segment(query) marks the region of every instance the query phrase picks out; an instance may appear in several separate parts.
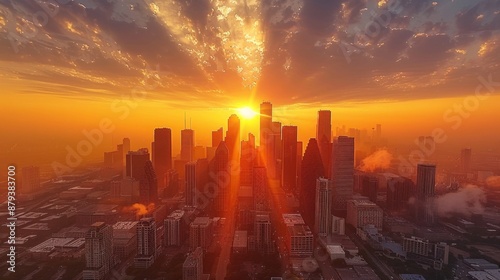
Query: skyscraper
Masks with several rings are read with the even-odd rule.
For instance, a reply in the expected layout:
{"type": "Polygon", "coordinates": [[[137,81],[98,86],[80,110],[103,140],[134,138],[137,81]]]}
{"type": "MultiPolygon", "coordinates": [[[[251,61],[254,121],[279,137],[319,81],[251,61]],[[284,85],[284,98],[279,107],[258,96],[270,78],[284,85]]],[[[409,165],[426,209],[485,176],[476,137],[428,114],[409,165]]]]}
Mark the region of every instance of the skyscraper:
{"type": "Polygon", "coordinates": [[[168,128],[156,128],[154,131],[154,141],[152,145],[153,166],[158,177],[158,184],[160,189],[165,189],[165,176],[168,170],[172,169],[172,147],[171,130],[168,128]]]}
{"type": "Polygon", "coordinates": [[[190,129],[183,129],[185,130],[181,130],[181,159],[187,162],[192,161],[193,159],[193,152],[195,144],[194,143],[194,130],[190,129]]]}
{"type": "Polygon", "coordinates": [[[156,256],[156,223],[154,218],[149,217],[145,218],[142,218],[137,225],[137,254],[134,260],[135,266],[138,268],[148,268],[154,263],[156,256]]]}
{"type": "Polygon", "coordinates": [[[190,253],[184,262],[182,267],[183,271],[183,276],[182,280],[200,280],[204,279],[203,274],[203,250],[201,247],[197,247],[192,253],[190,253]]]}
{"type": "Polygon", "coordinates": [[[30,193],[35,192],[40,190],[40,176],[39,167],[35,166],[30,166],[22,168],[21,173],[22,177],[21,192],[24,193],[30,193]]]}
{"type": "Polygon", "coordinates": [[[270,159],[269,155],[270,151],[268,149],[272,142],[272,104],[269,102],[264,102],[260,104],[260,142],[261,156],[266,168],[270,159]]]}
{"type": "Polygon", "coordinates": [[[146,204],[153,203],[158,200],[158,188],[157,177],[151,161],[148,160],[145,165],[145,171],[146,179],[144,183],[140,185],[139,196],[140,194],[140,199],[141,203],[146,204]]]}
{"type": "Polygon", "coordinates": [[[269,209],[268,196],[268,183],[267,172],[265,167],[253,167],[253,190],[254,198],[255,210],[259,211],[263,211],[269,209]]]}
{"type": "Polygon", "coordinates": [[[235,161],[239,160],[240,144],[240,120],[238,116],[234,114],[229,117],[228,122],[228,129],[226,135],[225,142],[227,146],[229,153],[229,157],[230,161],[235,161]]]}
{"type": "Polygon", "coordinates": [[[282,173],[282,185],[285,190],[289,191],[293,191],[296,189],[297,177],[297,126],[283,126],[282,130],[283,138],[283,150],[282,173]]]}
{"type": "Polygon", "coordinates": [[[192,250],[196,249],[197,247],[201,247],[205,250],[208,249],[212,241],[213,230],[212,225],[212,220],[208,217],[197,217],[190,225],[189,240],[190,246],[192,250]]]}
{"type": "Polygon", "coordinates": [[[175,210],[164,220],[164,224],[165,232],[164,236],[165,240],[165,246],[181,246],[183,241],[185,240],[186,232],[186,221],[182,220],[184,219],[185,211],[181,210],[175,210]]]}
{"type": "Polygon", "coordinates": [[[315,211],[315,222],[314,227],[317,234],[324,237],[330,233],[331,227],[331,211],[332,195],[333,191],[332,187],[332,183],[330,180],[323,178],[318,178],[316,182],[316,188],[315,211]]]}
{"type": "Polygon", "coordinates": [[[256,163],[257,152],[255,146],[255,137],[249,132],[249,141],[241,141],[241,146],[240,169],[240,185],[245,186],[252,186],[253,172],[253,168],[256,163]]]}
{"type": "Polygon", "coordinates": [[[224,141],[220,142],[216,150],[214,158],[210,161],[209,170],[211,179],[215,186],[214,209],[215,211],[222,212],[227,210],[226,207],[229,201],[229,191],[231,179],[229,167],[229,152],[227,147],[224,141]]]}
{"type": "Polygon", "coordinates": [[[221,141],[222,143],[223,139],[223,129],[222,127],[215,131],[212,131],[212,146],[213,148],[217,148],[221,141]]]}
{"type": "Polygon", "coordinates": [[[257,214],[255,217],[255,221],[254,230],[256,237],[256,247],[258,252],[266,254],[273,252],[272,244],[271,227],[271,223],[270,218],[268,214],[257,214]]]}
{"type": "Polygon", "coordinates": [[[84,280],[93,280],[104,279],[111,269],[113,265],[113,230],[111,226],[107,225],[103,222],[97,222],[92,224],[85,236],[85,252],[86,266],[82,274],[84,280]]]}
{"type": "Polygon", "coordinates": [[[302,216],[308,225],[313,225],[315,217],[315,198],[316,180],[321,177],[325,177],[325,173],[316,139],[311,138],[308,143],[304,155],[301,168],[301,189],[299,193],[302,216]]]}
{"type": "Polygon", "coordinates": [[[193,206],[195,205],[196,183],[196,163],[197,162],[193,161],[192,162],[188,162],[185,167],[185,187],[186,185],[185,192],[185,202],[187,206],[193,206]]]}
{"type": "Polygon", "coordinates": [[[434,205],[435,185],[436,165],[432,164],[417,164],[417,174],[416,187],[418,199],[417,208],[417,220],[426,224],[432,224],[435,222],[434,211],[434,205]]]}
{"type": "Polygon", "coordinates": [[[330,175],[333,183],[334,192],[333,207],[332,211],[339,212],[344,215],[347,208],[347,201],[353,196],[354,174],[354,138],[344,136],[340,136],[334,140],[332,150],[332,159],[331,164],[332,170],[330,175]]]}
{"type": "Polygon", "coordinates": [[[292,191],[297,195],[298,195],[300,191],[299,187],[302,181],[301,180],[301,174],[303,155],[303,143],[302,141],[298,141],[297,144],[297,155],[296,160],[297,158],[297,162],[296,175],[297,173],[296,188],[292,191]]]}
{"type": "Polygon", "coordinates": [[[271,142],[268,149],[269,153],[268,154],[270,157],[268,161],[268,165],[267,169],[271,178],[276,179],[281,179],[281,165],[282,155],[283,151],[282,151],[281,126],[281,122],[272,122],[271,127],[272,127],[271,134],[271,142]]]}
{"type": "Polygon", "coordinates": [[[329,178],[329,173],[331,172],[330,168],[331,156],[332,129],[331,122],[331,111],[327,110],[319,110],[318,113],[318,118],[316,134],[316,139],[317,139],[320,152],[322,159],[323,165],[325,169],[327,178],[329,178]]]}

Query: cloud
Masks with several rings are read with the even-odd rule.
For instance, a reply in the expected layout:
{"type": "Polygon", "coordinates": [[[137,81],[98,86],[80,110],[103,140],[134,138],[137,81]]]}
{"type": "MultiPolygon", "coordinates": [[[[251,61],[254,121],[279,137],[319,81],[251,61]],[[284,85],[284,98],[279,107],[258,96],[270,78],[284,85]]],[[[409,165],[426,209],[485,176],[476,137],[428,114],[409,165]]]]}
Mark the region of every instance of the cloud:
{"type": "Polygon", "coordinates": [[[486,179],[486,184],[487,186],[496,188],[500,187],[500,176],[491,176],[486,179]]]}
{"type": "Polygon", "coordinates": [[[125,207],[124,210],[126,212],[135,212],[136,216],[142,216],[150,213],[155,209],[155,205],[154,203],[150,203],[150,204],[146,206],[146,205],[138,203],[136,203],[129,207],[125,207]]]}
{"type": "Polygon", "coordinates": [[[456,214],[460,214],[464,215],[469,216],[473,214],[480,214],[484,212],[484,204],[486,201],[486,195],[483,189],[477,186],[473,185],[466,185],[458,190],[457,192],[448,193],[440,196],[435,199],[435,203],[437,214],[442,217],[449,217],[456,214]]]}
{"type": "Polygon", "coordinates": [[[372,154],[364,159],[363,158],[361,165],[357,168],[362,171],[367,172],[373,172],[377,170],[384,170],[389,168],[392,160],[393,158],[392,154],[390,153],[385,149],[381,149],[372,154]]]}

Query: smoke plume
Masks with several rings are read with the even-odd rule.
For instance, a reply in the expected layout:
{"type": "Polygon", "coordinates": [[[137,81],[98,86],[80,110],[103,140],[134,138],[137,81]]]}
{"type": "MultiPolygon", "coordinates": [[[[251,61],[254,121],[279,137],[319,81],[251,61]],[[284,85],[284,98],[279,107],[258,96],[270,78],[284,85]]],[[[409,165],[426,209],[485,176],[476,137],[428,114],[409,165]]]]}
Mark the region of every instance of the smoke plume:
{"type": "Polygon", "coordinates": [[[491,176],[487,178],[486,181],[487,186],[492,187],[500,187],[500,176],[491,176]]]}
{"type": "Polygon", "coordinates": [[[140,216],[145,215],[152,212],[154,209],[155,208],[155,204],[154,203],[150,203],[150,204],[146,206],[146,205],[138,203],[136,203],[129,207],[125,207],[125,211],[132,212],[134,211],[136,214],[136,216],[140,216]]]}
{"type": "Polygon", "coordinates": [[[363,158],[361,165],[357,168],[362,171],[367,172],[372,172],[378,169],[388,169],[390,166],[391,162],[393,158],[392,154],[390,153],[385,149],[381,149],[372,154],[364,159],[363,158]]]}
{"type": "Polygon", "coordinates": [[[436,198],[435,203],[437,214],[442,217],[449,217],[455,214],[462,214],[468,216],[475,214],[480,214],[484,212],[484,205],[483,205],[486,201],[486,196],[484,190],[475,185],[467,185],[455,192],[445,194],[436,198]]]}

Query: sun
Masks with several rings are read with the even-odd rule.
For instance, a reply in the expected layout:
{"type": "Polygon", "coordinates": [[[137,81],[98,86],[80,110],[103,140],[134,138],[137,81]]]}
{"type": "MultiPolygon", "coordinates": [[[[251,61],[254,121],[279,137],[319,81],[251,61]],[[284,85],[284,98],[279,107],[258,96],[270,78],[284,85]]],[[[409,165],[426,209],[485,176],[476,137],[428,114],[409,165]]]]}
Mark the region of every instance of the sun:
{"type": "Polygon", "coordinates": [[[239,108],[238,111],[241,116],[242,117],[246,119],[251,119],[255,117],[258,113],[253,110],[249,107],[241,107],[243,108],[239,108]]]}

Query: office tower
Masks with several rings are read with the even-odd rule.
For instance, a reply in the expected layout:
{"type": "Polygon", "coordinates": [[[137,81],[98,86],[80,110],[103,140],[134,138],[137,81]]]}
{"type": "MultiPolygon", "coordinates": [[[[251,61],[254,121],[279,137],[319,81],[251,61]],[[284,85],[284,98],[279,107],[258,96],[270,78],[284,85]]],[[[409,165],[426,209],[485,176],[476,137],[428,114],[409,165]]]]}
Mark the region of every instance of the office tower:
{"type": "Polygon", "coordinates": [[[333,182],[334,191],[333,211],[338,212],[344,215],[346,210],[347,200],[351,198],[353,194],[354,176],[354,138],[344,136],[340,136],[334,140],[332,150],[332,159],[331,164],[332,170],[330,175],[333,182]]]}
{"type": "Polygon", "coordinates": [[[182,272],[183,276],[182,280],[200,280],[204,279],[203,274],[203,250],[201,247],[197,247],[192,253],[190,253],[184,262],[182,268],[183,274],[182,272]]]}
{"type": "Polygon", "coordinates": [[[260,137],[260,146],[266,146],[266,140],[269,139],[265,136],[262,135],[264,134],[268,134],[271,132],[272,118],[272,104],[269,102],[264,102],[260,104],[260,137]]]}
{"type": "Polygon", "coordinates": [[[174,210],[164,221],[164,225],[165,233],[164,232],[165,243],[164,241],[165,246],[181,246],[185,238],[187,231],[187,222],[189,222],[185,220],[185,211],[181,210],[174,210]]]}
{"type": "Polygon", "coordinates": [[[296,126],[283,126],[282,130],[283,138],[283,145],[282,176],[282,184],[283,188],[287,191],[292,191],[296,190],[297,180],[297,127],[296,126]]]}
{"type": "Polygon", "coordinates": [[[281,122],[271,122],[271,131],[269,147],[268,152],[268,164],[267,169],[270,177],[274,179],[281,179],[281,171],[282,151],[281,126],[281,122]]]}
{"type": "MultiPolygon", "coordinates": [[[[413,236],[409,237],[404,237],[402,246],[404,251],[413,257],[417,255],[416,259],[423,257],[429,258],[436,261],[439,261],[441,265],[444,264],[448,264],[449,260],[449,245],[443,242],[435,243],[429,241],[424,239],[413,236]]],[[[433,264],[436,265],[436,263],[433,264]]]]}
{"type": "Polygon", "coordinates": [[[332,228],[331,226],[331,233],[335,235],[345,235],[345,219],[340,217],[337,217],[333,215],[331,217],[332,220],[331,221],[332,228]]]}
{"type": "Polygon", "coordinates": [[[386,200],[386,206],[387,210],[396,211],[403,210],[407,208],[409,200],[415,187],[413,181],[407,178],[403,177],[395,177],[387,179],[386,200]]]}
{"type": "Polygon", "coordinates": [[[188,162],[193,160],[193,155],[195,143],[194,145],[194,130],[190,129],[183,129],[185,130],[181,130],[181,160],[188,162]]]}
{"type": "Polygon", "coordinates": [[[225,142],[228,149],[230,162],[231,161],[235,161],[239,160],[240,144],[240,120],[238,116],[234,114],[229,117],[228,122],[228,129],[226,135],[225,142]]]}
{"type": "Polygon", "coordinates": [[[125,173],[127,177],[131,177],[141,182],[146,180],[146,176],[145,171],[146,162],[150,160],[150,156],[148,150],[143,148],[136,151],[129,151],[126,157],[126,173],[125,173]]]}
{"type": "Polygon", "coordinates": [[[271,232],[271,223],[270,218],[268,214],[257,214],[255,217],[254,231],[256,239],[256,247],[257,251],[261,253],[266,254],[273,252],[273,246],[271,232]]]}
{"type": "Polygon", "coordinates": [[[301,174],[303,155],[303,143],[302,141],[298,141],[297,144],[297,155],[296,159],[297,163],[296,171],[297,177],[295,190],[294,188],[293,192],[297,195],[298,195],[300,191],[300,189],[299,187],[302,181],[301,180],[301,174]]]}
{"type": "Polygon", "coordinates": [[[417,213],[417,221],[424,223],[428,225],[435,223],[434,210],[435,181],[436,170],[436,166],[433,164],[417,164],[417,178],[416,183],[417,197],[418,201],[416,215],[417,213]]]}
{"type": "Polygon", "coordinates": [[[329,178],[331,157],[332,137],[331,115],[331,111],[327,110],[319,110],[318,113],[318,117],[316,135],[316,140],[318,141],[318,145],[320,152],[324,168],[326,173],[326,177],[329,178]]]}
{"type": "Polygon", "coordinates": [[[21,192],[25,194],[28,193],[32,193],[40,190],[40,176],[39,167],[35,166],[30,166],[22,168],[21,173],[22,177],[21,192]]]}
{"type": "Polygon", "coordinates": [[[223,140],[223,129],[222,127],[215,131],[212,131],[212,147],[216,149],[223,140]]]}
{"type": "Polygon", "coordinates": [[[285,238],[286,246],[289,250],[290,256],[297,257],[302,257],[311,256],[313,252],[314,248],[314,238],[313,234],[308,226],[304,222],[303,217],[299,214],[283,214],[282,216],[287,229],[287,233],[285,238]]]}
{"type": "Polygon", "coordinates": [[[128,259],[135,251],[137,247],[137,221],[122,221],[114,224],[112,228],[113,228],[113,252],[115,256],[122,260],[128,259]]]}
{"type": "Polygon", "coordinates": [[[309,141],[304,154],[301,167],[301,188],[299,196],[302,216],[303,216],[307,224],[312,225],[314,224],[315,212],[315,198],[316,180],[321,177],[325,177],[325,174],[319,150],[316,139],[312,138],[309,141]]]}
{"type": "Polygon", "coordinates": [[[140,185],[139,194],[141,203],[146,204],[153,203],[158,200],[158,188],[157,177],[151,161],[148,160],[145,165],[145,173],[146,179],[144,183],[140,185]]]}
{"type": "Polygon", "coordinates": [[[193,250],[198,247],[202,247],[204,250],[208,249],[211,243],[213,234],[212,221],[209,217],[197,217],[190,225],[189,239],[190,247],[193,250]]]}
{"type": "Polygon", "coordinates": [[[156,246],[157,242],[156,237],[156,224],[155,219],[151,217],[141,218],[137,225],[137,254],[134,260],[135,266],[137,268],[148,268],[154,263],[156,256],[156,246]]]}
{"type": "Polygon", "coordinates": [[[361,189],[361,194],[369,198],[369,200],[375,203],[377,202],[377,197],[379,185],[378,178],[373,176],[365,175],[367,176],[362,176],[361,189]]]}
{"type": "Polygon", "coordinates": [[[378,230],[382,230],[383,216],[383,212],[381,208],[374,203],[368,200],[347,200],[347,215],[346,222],[351,225],[355,228],[360,228],[364,226],[369,224],[373,224],[378,230]]]}
{"type": "Polygon", "coordinates": [[[185,202],[187,206],[193,206],[195,205],[196,183],[196,163],[197,162],[193,161],[192,162],[188,162],[185,166],[185,202]]]}
{"type": "Polygon", "coordinates": [[[253,172],[253,168],[256,163],[257,152],[255,146],[255,137],[249,132],[249,141],[241,141],[241,147],[240,170],[240,185],[245,186],[252,186],[253,172]]]}
{"type": "Polygon", "coordinates": [[[164,189],[166,187],[165,182],[165,176],[168,170],[172,169],[172,147],[171,130],[168,128],[156,128],[154,131],[154,141],[152,147],[153,166],[158,177],[158,184],[160,189],[164,189]]]}
{"type": "Polygon", "coordinates": [[[461,150],[460,163],[460,168],[461,172],[467,173],[471,171],[471,149],[469,148],[465,148],[461,150]]]}
{"type": "Polygon", "coordinates": [[[105,279],[107,274],[109,273],[114,264],[113,261],[113,231],[112,227],[102,222],[93,223],[85,236],[85,252],[86,266],[82,274],[84,280],[94,280],[105,279]]]}
{"type": "Polygon", "coordinates": [[[209,171],[211,175],[211,179],[214,184],[216,189],[214,193],[215,194],[214,201],[214,210],[219,212],[223,212],[229,210],[226,209],[229,202],[229,192],[231,179],[229,167],[229,152],[227,147],[224,141],[219,144],[216,151],[214,158],[210,161],[209,171]]]}
{"type": "Polygon", "coordinates": [[[167,198],[171,198],[175,196],[179,190],[179,186],[180,182],[179,178],[179,174],[175,169],[172,169],[168,170],[165,177],[166,187],[165,191],[164,192],[164,196],[167,198]]]}
{"type": "Polygon", "coordinates": [[[204,146],[195,146],[193,152],[193,160],[196,161],[196,160],[206,158],[206,150],[204,146]]]}
{"type": "Polygon", "coordinates": [[[267,172],[265,167],[253,167],[253,192],[254,196],[255,210],[259,211],[263,211],[269,209],[268,194],[268,183],[267,172]]]}
{"type": "Polygon", "coordinates": [[[314,227],[317,234],[324,237],[328,235],[331,228],[330,224],[331,214],[332,192],[333,193],[332,187],[332,183],[330,180],[323,178],[318,178],[316,182],[316,188],[315,211],[315,220],[314,227]]]}

